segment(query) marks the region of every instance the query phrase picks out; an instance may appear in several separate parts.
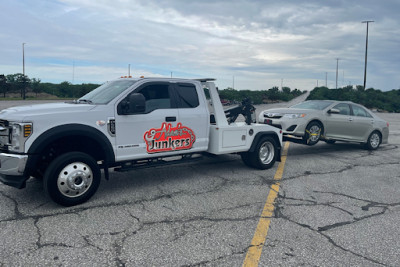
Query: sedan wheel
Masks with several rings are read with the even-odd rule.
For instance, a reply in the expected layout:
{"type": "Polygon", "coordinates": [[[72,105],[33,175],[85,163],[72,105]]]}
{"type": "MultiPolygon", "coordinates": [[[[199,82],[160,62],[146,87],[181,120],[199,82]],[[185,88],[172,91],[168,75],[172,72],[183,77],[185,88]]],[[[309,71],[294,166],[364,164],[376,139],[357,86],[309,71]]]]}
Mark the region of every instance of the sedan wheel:
{"type": "Polygon", "coordinates": [[[381,142],[381,136],[378,132],[374,131],[376,132],[372,132],[368,139],[366,146],[367,149],[371,150],[375,150],[380,146],[381,142]]]}
{"type": "Polygon", "coordinates": [[[320,140],[322,128],[321,124],[317,122],[311,122],[311,123],[307,125],[305,132],[304,138],[303,138],[306,143],[306,144],[311,146],[316,144],[320,140]]]}

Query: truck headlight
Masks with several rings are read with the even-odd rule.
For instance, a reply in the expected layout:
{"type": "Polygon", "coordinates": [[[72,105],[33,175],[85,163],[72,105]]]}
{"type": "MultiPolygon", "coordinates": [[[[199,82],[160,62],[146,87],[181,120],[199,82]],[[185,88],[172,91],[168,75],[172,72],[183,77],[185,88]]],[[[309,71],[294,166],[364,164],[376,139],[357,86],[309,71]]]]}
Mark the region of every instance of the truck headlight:
{"type": "Polygon", "coordinates": [[[9,143],[9,150],[11,151],[20,152],[24,152],[24,148],[25,142],[28,139],[32,132],[32,123],[14,123],[10,122],[9,143]]]}
{"type": "Polygon", "coordinates": [[[293,119],[302,118],[306,116],[306,114],[302,113],[304,114],[297,113],[294,113],[290,114],[284,114],[283,117],[293,119]]]}

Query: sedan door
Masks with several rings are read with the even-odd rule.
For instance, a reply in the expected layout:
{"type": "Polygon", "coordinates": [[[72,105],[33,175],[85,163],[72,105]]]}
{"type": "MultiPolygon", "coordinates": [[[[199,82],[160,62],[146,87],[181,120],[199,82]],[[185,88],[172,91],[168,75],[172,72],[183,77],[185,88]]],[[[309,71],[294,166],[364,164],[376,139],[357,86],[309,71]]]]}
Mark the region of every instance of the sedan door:
{"type": "Polygon", "coordinates": [[[351,105],[351,106],[353,113],[352,119],[351,136],[353,140],[362,142],[366,141],[373,128],[374,124],[374,118],[363,108],[357,105],[351,105]]]}
{"type": "Polygon", "coordinates": [[[353,123],[353,117],[352,119],[350,105],[346,103],[339,103],[332,108],[339,110],[339,114],[329,113],[327,114],[325,126],[325,136],[328,138],[342,140],[348,140],[352,139],[352,134],[353,134],[351,129],[353,126],[352,121],[353,123]]]}

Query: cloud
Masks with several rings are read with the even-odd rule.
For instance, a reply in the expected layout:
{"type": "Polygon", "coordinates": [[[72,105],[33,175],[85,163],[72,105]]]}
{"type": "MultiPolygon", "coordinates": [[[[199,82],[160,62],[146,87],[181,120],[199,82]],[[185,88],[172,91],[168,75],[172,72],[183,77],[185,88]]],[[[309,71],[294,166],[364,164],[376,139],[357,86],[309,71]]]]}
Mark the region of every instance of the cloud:
{"type": "Polygon", "coordinates": [[[371,18],[377,22],[370,24],[370,38],[368,84],[377,88],[387,90],[398,87],[400,83],[398,75],[392,75],[400,70],[398,50],[400,25],[397,12],[400,8],[398,1],[390,0],[384,2],[368,1],[285,1],[233,0],[219,1],[211,0],[195,1],[173,0],[168,1],[140,0],[131,1],[123,0],[105,1],[78,0],[42,1],[5,0],[4,16],[0,17],[0,24],[8,26],[0,33],[1,59],[0,73],[11,73],[21,65],[21,43],[26,42],[27,74],[46,80],[68,80],[71,75],[62,75],[63,71],[70,73],[72,62],[76,65],[76,75],[80,81],[99,82],[125,74],[129,63],[136,72],[146,73],[150,76],[170,76],[171,72],[186,78],[207,76],[216,78],[220,88],[231,87],[235,76],[235,87],[246,89],[267,89],[281,84],[282,79],[298,89],[312,89],[319,79],[323,84],[328,71],[329,84],[334,84],[336,68],[336,58],[340,58],[339,65],[342,80],[361,85],[363,78],[366,25],[360,22],[371,18]]]}

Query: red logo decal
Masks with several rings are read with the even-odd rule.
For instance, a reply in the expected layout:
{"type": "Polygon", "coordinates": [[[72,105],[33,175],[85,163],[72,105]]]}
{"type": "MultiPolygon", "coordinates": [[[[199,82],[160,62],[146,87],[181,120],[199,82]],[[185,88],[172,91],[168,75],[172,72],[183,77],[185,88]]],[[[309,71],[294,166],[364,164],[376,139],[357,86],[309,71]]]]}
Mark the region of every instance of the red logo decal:
{"type": "Polygon", "coordinates": [[[160,128],[153,128],[144,133],[144,140],[146,141],[147,151],[149,153],[155,153],[168,151],[183,150],[190,149],[195,141],[195,136],[193,131],[189,128],[184,126],[179,122],[176,127],[172,127],[171,123],[166,123],[164,122],[160,128]]]}

